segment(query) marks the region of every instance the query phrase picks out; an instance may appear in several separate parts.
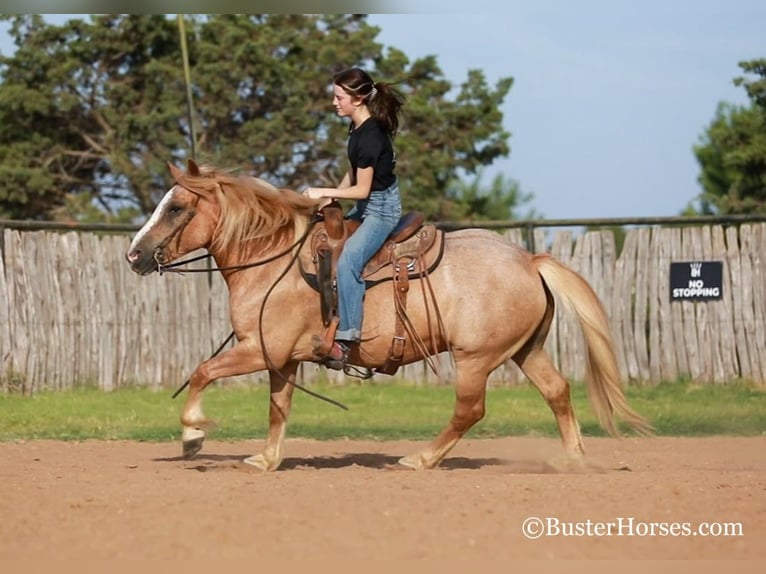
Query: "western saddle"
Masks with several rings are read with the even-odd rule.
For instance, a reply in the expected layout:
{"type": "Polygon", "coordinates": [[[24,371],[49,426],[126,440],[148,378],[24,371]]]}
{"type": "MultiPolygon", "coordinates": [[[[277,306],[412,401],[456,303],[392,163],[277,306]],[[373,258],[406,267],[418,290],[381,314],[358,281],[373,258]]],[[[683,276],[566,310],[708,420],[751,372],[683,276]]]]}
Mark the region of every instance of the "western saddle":
{"type": "MultiPolygon", "coordinates": [[[[424,216],[417,212],[409,212],[402,216],[399,222],[382,247],[366,265],[362,275],[368,289],[388,281],[392,281],[394,292],[394,311],[396,315],[394,335],[385,364],[375,371],[389,375],[394,374],[402,363],[407,331],[404,323],[406,319],[406,300],[410,279],[424,278],[437,267],[442,257],[444,246],[444,234],[433,225],[424,225],[424,216]]],[[[321,334],[315,337],[314,344],[315,360],[320,361],[327,355],[333,343],[338,324],[336,279],[337,263],[345,241],[361,224],[357,221],[344,218],[340,204],[336,201],[322,209],[322,219],[316,223],[309,239],[310,250],[304,250],[299,257],[299,267],[304,278],[320,295],[320,303],[323,326],[321,334]]]]}

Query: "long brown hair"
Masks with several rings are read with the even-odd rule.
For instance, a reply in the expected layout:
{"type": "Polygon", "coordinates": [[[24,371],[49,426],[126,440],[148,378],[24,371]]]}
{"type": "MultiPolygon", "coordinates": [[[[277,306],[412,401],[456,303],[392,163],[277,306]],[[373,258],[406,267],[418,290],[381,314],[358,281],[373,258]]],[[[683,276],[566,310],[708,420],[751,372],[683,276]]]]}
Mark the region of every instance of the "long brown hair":
{"type": "Polygon", "coordinates": [[[360,68],[349,68],[335,74],[333,78],[333,83],[341,88],[352,97],[359,97],[367,106],[371,114],[384,128],[392,138],[397,134],[401,119],[401,109],[406,101],[405,96],[390,83],[374,82],[370,75],[360,68]]]}

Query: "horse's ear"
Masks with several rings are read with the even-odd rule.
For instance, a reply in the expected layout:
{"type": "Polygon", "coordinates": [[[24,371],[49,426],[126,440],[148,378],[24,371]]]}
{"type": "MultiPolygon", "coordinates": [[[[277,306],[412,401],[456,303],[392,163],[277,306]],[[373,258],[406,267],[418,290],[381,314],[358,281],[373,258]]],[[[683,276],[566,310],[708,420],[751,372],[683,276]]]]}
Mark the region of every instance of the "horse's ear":
{"type": "Polygon", "coordinates": [[[178,182],[183,178],[184,174],[176,166],[169,162],[167,164],[171,175],[174,181],[178,182]]]}
{"type": "Polygon", "coordinates": [[[187,161],[187,173],[192,176],[196,177],[200,176],[200,172],[199,168],[197,164],[193,159],[189,158],[187,161]]]}

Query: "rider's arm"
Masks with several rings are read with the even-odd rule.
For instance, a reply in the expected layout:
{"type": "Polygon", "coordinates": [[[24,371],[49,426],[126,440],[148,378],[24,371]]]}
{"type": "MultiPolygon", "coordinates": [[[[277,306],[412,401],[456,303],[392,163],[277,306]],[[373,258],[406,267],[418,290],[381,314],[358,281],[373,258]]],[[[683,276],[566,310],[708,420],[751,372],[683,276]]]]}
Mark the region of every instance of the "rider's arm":
{"type": "Polygon", "coordinates": [[[356,200],[368,198],[372,185],[374,172],[374,168],[370,166],[363,168],[358,168],[356,172],[356,185],[350,185],[350,177],[348,172],[338,188],[323,188],[311,187],[306,189],[304,193],[313,199],[333,198],[336,199],[352,199],[356,200]],[[344,183],[349,184],[343,188],[344,183]]]}

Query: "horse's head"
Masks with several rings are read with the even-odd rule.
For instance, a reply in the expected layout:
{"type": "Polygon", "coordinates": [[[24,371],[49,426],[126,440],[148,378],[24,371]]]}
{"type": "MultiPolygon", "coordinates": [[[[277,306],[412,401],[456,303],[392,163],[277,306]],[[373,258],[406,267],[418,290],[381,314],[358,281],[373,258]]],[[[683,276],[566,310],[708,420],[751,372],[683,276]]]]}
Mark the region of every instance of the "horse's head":
{"type": "MultiPolygon", "coordinates": [[[[134,271],[142,275],[146,275],[158,270],[160,264],[167,264],[192,251],[207,246],[212,238],[218,216],[218,206],[207,194],[184,185],[186,177],[178,168],[169,163],[169,168],[175,184],[165,195],[143,227],[139,230],[133,239],[126,255],[127,260],[134,271]]],[[[188,163],[188,176],[200,177],[199,167],[191,159],[188,163]]]]}

